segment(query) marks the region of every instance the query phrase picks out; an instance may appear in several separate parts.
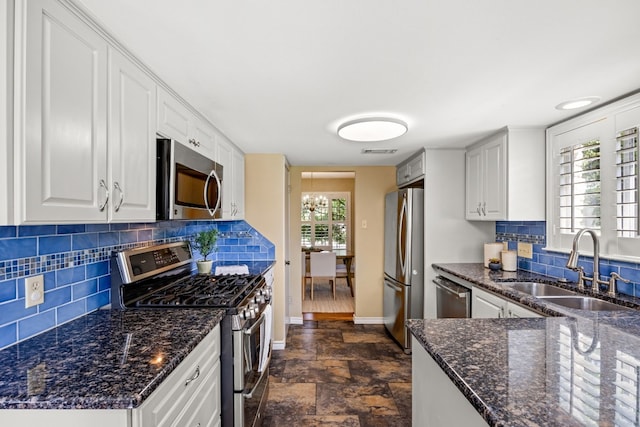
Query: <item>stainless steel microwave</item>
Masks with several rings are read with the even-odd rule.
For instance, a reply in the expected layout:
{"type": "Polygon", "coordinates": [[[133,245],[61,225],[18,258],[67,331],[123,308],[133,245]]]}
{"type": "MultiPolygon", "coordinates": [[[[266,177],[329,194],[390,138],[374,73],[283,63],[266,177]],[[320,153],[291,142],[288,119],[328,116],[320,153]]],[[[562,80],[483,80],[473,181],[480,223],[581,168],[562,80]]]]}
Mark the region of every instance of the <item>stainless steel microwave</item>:
{"type": "Polygon", "coordinates": [[[157,220],[182,219],[221,219],[223,166],[197,152],[171,139],[157,139],[157,161],[156,216],[157,220]]]}

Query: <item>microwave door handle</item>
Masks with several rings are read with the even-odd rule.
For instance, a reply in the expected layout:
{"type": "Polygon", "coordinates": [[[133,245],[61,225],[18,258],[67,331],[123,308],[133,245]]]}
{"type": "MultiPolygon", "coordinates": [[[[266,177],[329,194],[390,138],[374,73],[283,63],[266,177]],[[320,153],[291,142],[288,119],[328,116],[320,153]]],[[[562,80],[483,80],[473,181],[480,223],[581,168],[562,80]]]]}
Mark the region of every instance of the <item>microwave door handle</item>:
{"type": "Polygon", "coordinates": [[[208,176],[205,183],[204,188],[203,194],[205,206],[206,209],[209,213],[211,217],[213,217],[218,207],[220,200],[220,191],[218,191],[218,198],[215,205],[213,209],[209,206],[208,201],[208,189],[211,178],[214,177],[218,185],[219,190],[220,188],[220,182],[218,176],[213,169],[208,176]]]}

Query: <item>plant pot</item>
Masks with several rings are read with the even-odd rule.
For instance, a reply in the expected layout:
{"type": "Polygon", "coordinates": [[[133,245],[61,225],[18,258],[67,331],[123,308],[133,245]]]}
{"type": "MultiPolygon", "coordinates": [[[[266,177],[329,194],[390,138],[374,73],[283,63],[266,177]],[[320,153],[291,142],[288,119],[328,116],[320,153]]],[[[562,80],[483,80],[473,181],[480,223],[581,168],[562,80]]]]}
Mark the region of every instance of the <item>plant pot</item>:
{"type": "Polygon", "coordinates": [[[198,261],[196,262],[199,275],[200,274],[210,274],[212,267],[213,262],[212,260],[208,260],[206,261],[198,261]]]}
{"type": "Polygon", "coordinates": [[[490,270],[496,271],[501,269],[502,267],[502,263],[488,263],[490,270]]]}

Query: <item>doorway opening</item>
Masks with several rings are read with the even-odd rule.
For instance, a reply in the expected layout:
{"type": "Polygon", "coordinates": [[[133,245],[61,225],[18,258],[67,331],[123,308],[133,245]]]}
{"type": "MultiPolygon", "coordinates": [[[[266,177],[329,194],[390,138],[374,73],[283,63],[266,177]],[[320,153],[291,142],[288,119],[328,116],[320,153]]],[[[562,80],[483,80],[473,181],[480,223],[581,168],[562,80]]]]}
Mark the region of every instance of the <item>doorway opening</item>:
{"type": "Polygon", "coordinates": [[[354,213],[353,205],[355,186],[355,172],[317,172],[302,172],[301,183],[300,217],[301,223],[300,234],[304,274],[302,278],[302,312],[304,320],[352,320],[355,309],[355,255],[353,247],[355,228],[353,223],[354,213]],[[335,252],[335,280],[322,276],[313,279],[313,300],[311,296],[311,256],[312,252],[335,252]]]}

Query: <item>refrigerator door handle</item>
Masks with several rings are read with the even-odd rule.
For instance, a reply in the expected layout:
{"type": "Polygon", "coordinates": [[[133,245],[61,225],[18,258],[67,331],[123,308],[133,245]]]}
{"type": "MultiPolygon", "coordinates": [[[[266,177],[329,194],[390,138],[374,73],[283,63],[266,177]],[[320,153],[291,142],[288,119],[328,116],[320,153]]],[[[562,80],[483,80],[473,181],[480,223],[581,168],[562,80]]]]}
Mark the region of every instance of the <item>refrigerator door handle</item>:
{"type": "Polygon", "coordinates": [[[399,287],[395,285],[388,281],[385,281],[385,285],[391,288],[397,292],[400,292],[402,289],[399,287]]]}
{"type": "Polygon", "coordinates": [[[405,222],[406,224],[407,208],[408,210],[407,203],[406,194],[404,194],[402,201],[402,206],[400,210],[400,217],[398,223],[398,251],[400,266],[402,273],[403,277],[407,277],[407,271],[408,263],[406,258],[407,256],[407,248],[402,244],[407,242],[406,241],[407,236],[405,235],[406,227],[405,222]],[[403,235],[405,241],[403,243],[403,235]]]}

